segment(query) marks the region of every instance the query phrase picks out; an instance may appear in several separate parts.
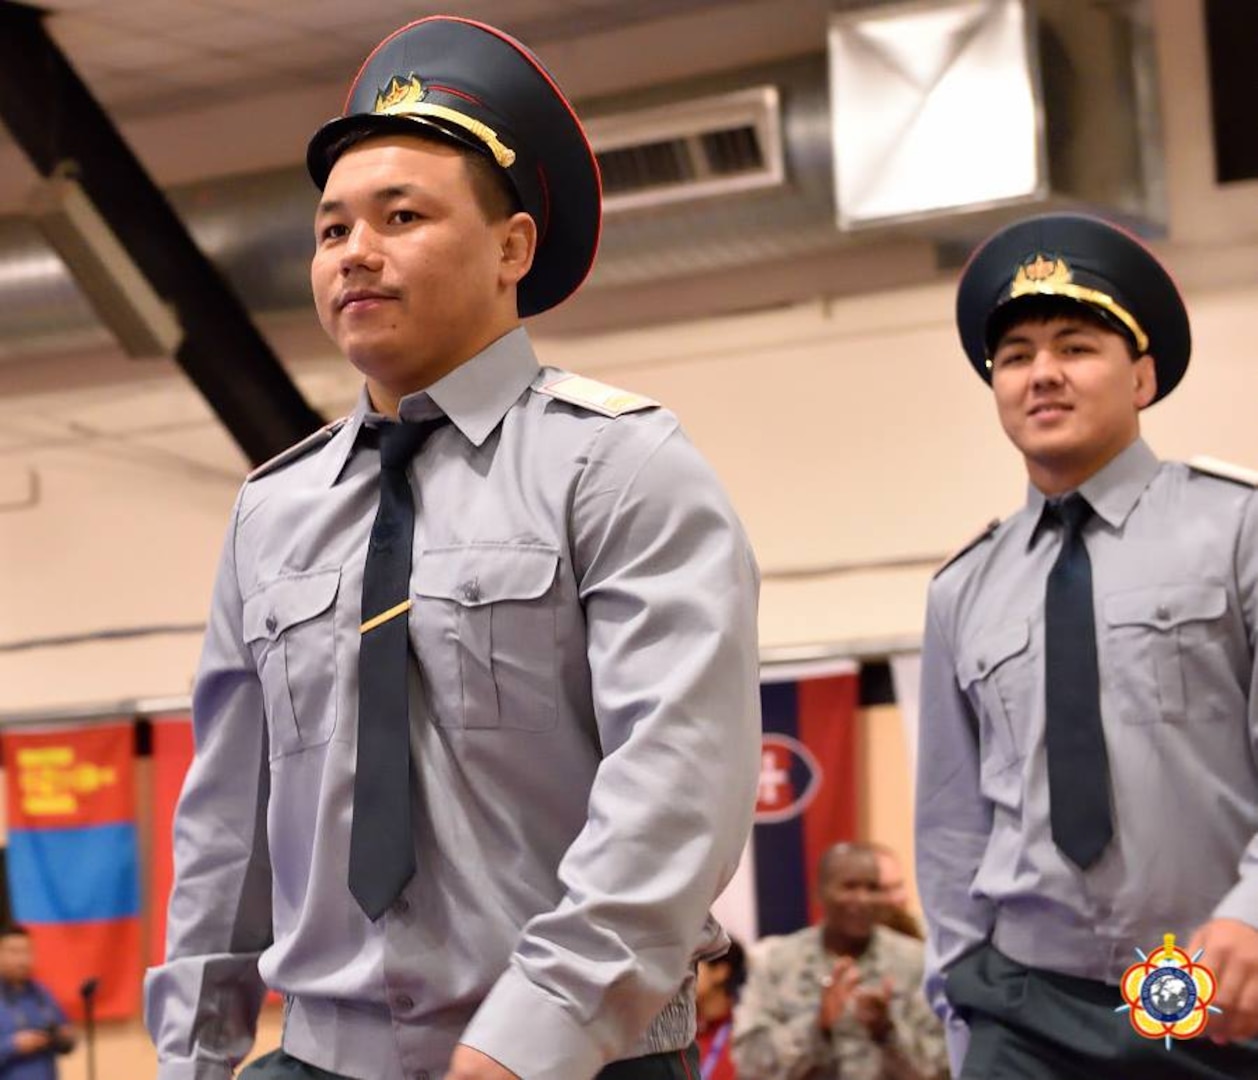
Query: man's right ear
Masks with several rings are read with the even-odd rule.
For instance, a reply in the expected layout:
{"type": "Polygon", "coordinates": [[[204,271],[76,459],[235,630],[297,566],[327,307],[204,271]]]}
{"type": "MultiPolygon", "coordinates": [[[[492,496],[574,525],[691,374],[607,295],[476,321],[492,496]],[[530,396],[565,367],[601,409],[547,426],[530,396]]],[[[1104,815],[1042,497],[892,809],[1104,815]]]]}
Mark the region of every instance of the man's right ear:
{"type": "Polygon", "coordinates": [[[501,273],[504,284],[518,284],[531,269],[536,251],[537,239],[537,229],[536,224],[530,215],[521,211],[514,214],[507,220],[502,244],[501,273]]]}

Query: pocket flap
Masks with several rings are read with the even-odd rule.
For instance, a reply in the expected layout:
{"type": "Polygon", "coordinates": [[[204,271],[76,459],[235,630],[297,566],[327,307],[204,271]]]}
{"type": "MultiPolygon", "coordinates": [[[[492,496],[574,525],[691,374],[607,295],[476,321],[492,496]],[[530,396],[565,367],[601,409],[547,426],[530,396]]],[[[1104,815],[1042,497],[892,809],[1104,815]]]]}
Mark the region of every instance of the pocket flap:
{"type": "Polygon", "coordinates": [[[546,593],[554,581],[559,558],[557,549],[542,546],[473,545],[456,548],[430,549],[422,551],[416,559],[415,590],[419,596],[454,601],[464,606],[475,607],[500,601],[536,599],[546,593]]]}
{"type": "Polygon", "coordinates": [[[1112,626],[1139,625],[1165,630],[1187,622],[1216,619],[1223,615],[1227,606],[1226,590],[1222,584],[1203,582],[1190,582],[1144,587],[1110,594],[1105,599],[1104,612],[1107,623],[1112,626]]]}
{"type": "Polygon", "coordinates": [[[1020,619],[999,624],[984,630],[976,637],[971,645],[958,659],[957,672],[962,688],[966,688],[975,681],[983,678],[1009,658],[1024,651],[1028,647],[1030,631],[1028,619],[1020,619]]]}
{"type": "Polygon", "coordinates": [[[264,639],[274,640],[288,628],[322,614],[333,604],[339,587],[340,568],[332,568],[283,577],[264,584],[259,591],[243,603],[243,629],[246,642],[264,639]]]}

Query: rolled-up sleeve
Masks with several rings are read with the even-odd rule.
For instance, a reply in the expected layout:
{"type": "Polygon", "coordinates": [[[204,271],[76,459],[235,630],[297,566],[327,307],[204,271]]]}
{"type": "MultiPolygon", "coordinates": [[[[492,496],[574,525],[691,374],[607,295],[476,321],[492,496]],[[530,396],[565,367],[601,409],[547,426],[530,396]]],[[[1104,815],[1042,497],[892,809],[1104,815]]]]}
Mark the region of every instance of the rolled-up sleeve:
{"type": "Polygon", "coordinates": [[[758,573],[744,532],[716,478],[671,417],[662,411],[611,420],[593,438],[568,521],[586,627],[594,713],[603,754],[590,796],[587,822],[565,855],[558,872],[565,894],[556,908],[529,921],[510,964],[462,1038],[529,1080],[581,1080],[594,1075],[606,1061],[626,1056],[682,985],[705,929],[710,905],[733,874],[751,826],[760,746],[757,619],[758,573]]]}
{"type": "Polygon", "coordinates": [[[242,601],[237,572],[236,529],[241,511],[238,499],[219,567],[193,700],[195,756],[184,784],[174,823],[175,880],[169,907],[166,960],[146,974],[144,1019],[158,1050],[159,1080],[227,1080],[252,1046],[257,1018],[265,990],[257,969],[258,956],[271,942],[270,868],[265,829],[269,778],[266,728],[261,688],[253,659],[242,637],[242,601]]]}
{"type": "Polygon", "coordinates": [[[947,967],[990,936],[995,912],[990,901],[974,896],[971,889],[991,833],[991,807],[981,793],[977,719],[957,682],[952,651],[938,623],[938,601],[932,590],[923,639],[916,805],[916,838],[917,884],[928,928],[924,990],[933,1009],[944,1021],[953,1067],[957,1072],[969,1037],[964,1024],[950,1010],[944,991],[944,977],[947,967]]]}

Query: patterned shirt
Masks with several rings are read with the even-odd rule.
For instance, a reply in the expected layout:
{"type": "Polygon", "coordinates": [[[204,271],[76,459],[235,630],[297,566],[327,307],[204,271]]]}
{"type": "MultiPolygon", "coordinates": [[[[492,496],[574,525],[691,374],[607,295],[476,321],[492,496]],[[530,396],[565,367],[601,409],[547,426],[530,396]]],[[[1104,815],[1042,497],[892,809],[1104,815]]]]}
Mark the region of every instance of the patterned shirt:
{"type": "Polygon", "coordinates": [[[812,926],[787,936],[765,938],[753,948],[749,961],[749,975],[735,1013],[734,1058],[739,1080],[890,1080],[919,1076],[932,1080],[948,1076],[942,1026],[922,996],[923,947],[920,941],[878,926],[865,951],[856,961],[862,984],[877,986],[888,976],[893,987],[889,1011],[894,1033],[882,1046],[873,1041],[864,1026],[848,1011],[825,1036],[818,1023],[824,981],[836,962],[824,949],[821,926],[812,926]]]}

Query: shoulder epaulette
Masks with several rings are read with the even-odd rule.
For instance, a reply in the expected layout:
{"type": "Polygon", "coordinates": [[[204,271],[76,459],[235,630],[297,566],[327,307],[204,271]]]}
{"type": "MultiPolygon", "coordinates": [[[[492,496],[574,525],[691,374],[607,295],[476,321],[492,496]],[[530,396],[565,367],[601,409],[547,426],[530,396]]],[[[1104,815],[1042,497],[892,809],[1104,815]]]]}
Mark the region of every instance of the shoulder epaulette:
{"type": "Polygon", "coordinates": [[[963,546],[948,557],[935,572],[933,577],[937,577],[961,558],[987,539],[992,536],[1001,523],[1000,518],[993,518],[984,529],[963,546]]]}
{"type": "Polygon", "coordinates": [[[250,482],[269,474],[285,465],[302,457],[327,443],[348,421],[348,417],[342,417],[329,423],[255,468],[246,476],[246,482],[250,482]]]}
{"type": "Polygon", "coordinates": [[[629,413],[645,409],[658,407],[659,403],[645,396],[621,389],[580,375],[564,374],[539,388],[539,392],[559,400],[614,418],[629,413]]]}
{"type": "Polygon", "coordinates": [[[1226,480],[1258,489],[1258,471],[1250,469],[1207,456],[1197,456],[1187,462],[1188,468],[1195,472],[1226,480]]]}

